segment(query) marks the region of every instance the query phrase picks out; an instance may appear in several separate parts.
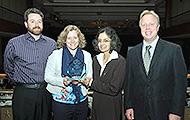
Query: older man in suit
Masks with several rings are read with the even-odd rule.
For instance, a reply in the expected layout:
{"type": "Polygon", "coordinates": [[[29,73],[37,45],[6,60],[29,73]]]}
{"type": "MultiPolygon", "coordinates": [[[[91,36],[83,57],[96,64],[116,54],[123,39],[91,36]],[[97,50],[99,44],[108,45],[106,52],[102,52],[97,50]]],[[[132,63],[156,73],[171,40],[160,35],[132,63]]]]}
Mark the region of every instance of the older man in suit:
{"type": "Polygon", "coordinates": [[[139,24],[143,38],[144,38],[143,42],[137,45],[133,48],[129,50],[127,55],[126,70],[126,76],[124,90],[125,88],[125,114],[128,120],[133,120],[131,119],[140,120],[180,120],[184,113],[185,100],[185,96],[187,84],[186,78],[187,74],[186,67],[182,51],[180,46],[176,44],[162,40],[158,35],[160,24],[159,16],[153,11],[146,10],[141,13],[140,18],[139,24]]]}

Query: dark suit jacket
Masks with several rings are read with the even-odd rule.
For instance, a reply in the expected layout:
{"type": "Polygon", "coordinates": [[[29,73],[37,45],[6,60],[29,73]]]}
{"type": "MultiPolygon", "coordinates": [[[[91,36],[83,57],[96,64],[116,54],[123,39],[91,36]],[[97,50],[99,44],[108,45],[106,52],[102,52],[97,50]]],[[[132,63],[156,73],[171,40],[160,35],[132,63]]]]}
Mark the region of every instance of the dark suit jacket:
{"type": "Polygon", "coordinates": [[[159,39],[154,52],[150,66],[149,75],[146,75],[142,57],[142,43],[135,46],[135,47],[128,51],[126,67],[125,92],[125,110],[129,108],[133,108],[135,113],[135,120],[147,120],[147,116],[150,116],[151,120],[167,120],[170,112],[177,115],[183,116],[184,112],[185,98],[186,89],[187,85],[187,74],[186,67],[183,56],[181,48],[179,45],[159,39]]]}
{"type": "Polygon", "coordinates": [[[109,62],[107,64],[101,76],[100,75],[101,66],[97,60],[97,59],[96,55],[93,60],[93,82],[91,88],[93,91],[93,97],[92,116],[92,120],[121,120],[122,108],[122,90],[125,77],[125,63],[126,61],[120,54],[118,59],[113,59],[109,62]]]}

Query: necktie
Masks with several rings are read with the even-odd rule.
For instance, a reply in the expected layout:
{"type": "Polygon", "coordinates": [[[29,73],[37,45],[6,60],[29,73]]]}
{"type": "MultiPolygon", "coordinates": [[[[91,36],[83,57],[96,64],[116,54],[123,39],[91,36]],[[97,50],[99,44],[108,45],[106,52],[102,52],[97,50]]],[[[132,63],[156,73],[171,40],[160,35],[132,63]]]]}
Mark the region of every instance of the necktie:
{"type": "Polygon", "coordinates": [[[146,46],[146,50],[144,54],[144,60],[143,58],[144,64],[145,69],[146,71],[147,76],[148,75],[150,63],[150,51],[149,51],[151,47],[150,45],[148,46],[146,46]]]}

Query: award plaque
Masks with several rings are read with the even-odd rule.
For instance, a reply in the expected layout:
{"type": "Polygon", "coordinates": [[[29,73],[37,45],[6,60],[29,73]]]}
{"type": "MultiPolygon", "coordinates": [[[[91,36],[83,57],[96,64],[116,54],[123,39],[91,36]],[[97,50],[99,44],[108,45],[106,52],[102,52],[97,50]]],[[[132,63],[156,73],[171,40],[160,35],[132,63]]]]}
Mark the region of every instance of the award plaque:
{"type": "Polygon", "coordinates": [[[86,79],[82,78],[86,73],[86,64],[79,59],[78,57],[74,57],[74,58],[67,66],[67,74],[68,74],[70,78],[67,80],[84,80],[86,79]]]}

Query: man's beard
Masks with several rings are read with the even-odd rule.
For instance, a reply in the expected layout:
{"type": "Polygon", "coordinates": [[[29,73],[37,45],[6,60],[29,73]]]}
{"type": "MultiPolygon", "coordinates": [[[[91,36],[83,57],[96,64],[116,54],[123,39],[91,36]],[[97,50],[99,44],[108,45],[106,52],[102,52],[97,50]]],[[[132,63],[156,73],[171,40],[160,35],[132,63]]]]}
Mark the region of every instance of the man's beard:
{"type": "Polygon", "coordinates": [[[40,35],[43,29],[42,29],[38,26],[36,27],[31,28],[33,29],[28,28],[28,31],[33,34],[36,35],[40,35]],[[34,30],[37,28],[38,28],[38,30],[34,30]]]}

